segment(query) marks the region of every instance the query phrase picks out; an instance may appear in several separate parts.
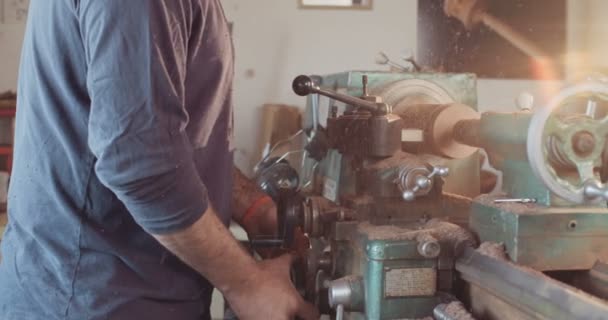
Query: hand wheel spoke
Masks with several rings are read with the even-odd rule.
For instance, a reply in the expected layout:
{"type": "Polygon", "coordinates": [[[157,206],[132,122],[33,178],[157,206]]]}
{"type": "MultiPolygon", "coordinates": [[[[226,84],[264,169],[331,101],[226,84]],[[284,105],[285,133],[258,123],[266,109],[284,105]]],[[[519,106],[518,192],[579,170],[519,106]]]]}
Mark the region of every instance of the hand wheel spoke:
{"type": "Polygon", "coordinates": [[[569,130],[569,125],[563,122],[563,120],[555,116],[551,116],[553,117],[549,117],[545,126],[545,134],[548,136],[553,136],[558,138],[562,141],[566,141],[568,139],[567,134],[569,130]]]}
{"type": "Polygon", "coordinates": [[[597,176],[595,172],[595,161],[587,161],[585,162],[581,162],[576,164],[577,170],[580,178],[581,184],[583,184],[589,181],[598,179],[597,178],[597,176]]]}

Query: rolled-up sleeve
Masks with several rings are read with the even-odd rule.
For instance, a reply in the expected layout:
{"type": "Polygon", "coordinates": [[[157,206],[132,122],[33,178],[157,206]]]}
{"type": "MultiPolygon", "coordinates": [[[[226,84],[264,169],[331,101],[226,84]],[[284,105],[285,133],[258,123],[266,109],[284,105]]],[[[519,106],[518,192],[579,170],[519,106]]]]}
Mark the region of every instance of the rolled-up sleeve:
{"type": "Polygon", "coordinates": [[[184,1],[140,0],[81,0],[78,11],[81,34],[87,58],[87,85],[90,101],[90,115],[88,121],[88,144],[96,159],[95,172],[104,185],[111,189],[125,205],[138,224],[151,234],[163,234],[175,232],[188,227],[201,217],[208,207],[207,189],[200,179],[193,161],[191,144],[185,132],[188,116],[185,106],[185,85],[188,50],[188,21],[190,13],[183,6],[184,1]]]}

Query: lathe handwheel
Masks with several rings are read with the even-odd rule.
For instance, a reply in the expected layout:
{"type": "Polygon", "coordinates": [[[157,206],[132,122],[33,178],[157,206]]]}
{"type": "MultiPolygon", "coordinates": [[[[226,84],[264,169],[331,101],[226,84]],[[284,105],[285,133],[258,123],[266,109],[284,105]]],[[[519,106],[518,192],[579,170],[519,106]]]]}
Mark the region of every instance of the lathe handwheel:
{"type": "Polygon", "coordinates": [[[602,156],[608,140],[608,115],[599,120],[589,116],[576,118],[576,121],[569,122],[567,118],[557,117],[554,113],[561,107],[574,98],[587,98],[591,103],[594,99],[608,101],[608,86],[597,82],[590,82],[571,87],[561,92],[551,101],[547,107],[537,109],[531,121],[528,133],[527,150],[531,167],[537,176],[551,192],[567,201],[579,204],[606,201],[601,193],[607,189],[601,182],[597,169],[602,167],[602,156]],[[579,178],[578,182],[569,181],[558,174],[555,166],[555,162],[568,164],[576,169],[579,178]],[[589,188],[594,189],[594,193],[589,192],[589,188]]]}

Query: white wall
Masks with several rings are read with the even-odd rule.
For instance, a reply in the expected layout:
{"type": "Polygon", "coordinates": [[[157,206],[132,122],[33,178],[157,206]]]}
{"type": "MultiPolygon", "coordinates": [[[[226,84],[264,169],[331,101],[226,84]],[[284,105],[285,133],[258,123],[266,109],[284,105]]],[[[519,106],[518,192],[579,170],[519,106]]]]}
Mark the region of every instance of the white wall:
{"type": "MultiPolygon", "coordinates": [[[[234,36],[237,53],[236,98],[237,114],[235,118],[238,150],[236,161],[241,168],[249,169],[254,159],[250,158],[257,145],[259,117],[258,108],[265,103],[276,102],[304,105],[304,100],[292,94],[290,87],[291,81],[297,74],[324,74],[355,69],[379,69],[374,63],[374,57],[379,50],[384,50],[396,57],[403,52],[416,52],[417,18],[417,0],[375,0],[373,11],[328,10],[298,10],[296,0],[223,0],[228,18],[236,23],[234,36]]],[[[517,80],[479,80],[478,85],[480,111],[516,111],[514,100],[522,91],[535,95],[535,105],[544,105],[549,99],[549,89],[560,87],[561,83],[517,80]]],[[[589,49],[601,50],[595,55],[601,56],[608,48],[587,48],[587,38],[580,36],[588,33],[589,6],[593,6],[599,13],[601,5],[608,6],[608,1],[596,0],[569,0],[569,10],[573,13],[568,24],[572,26],[569,36],[576,53],[589,49]]],[[[598,12],[594,31],[608,26],[598,12]]],[[[597,58],[594,65],[608,65],[607,61],[597,58]]],[[[600,35],[607,34],[607,30],[600,35]]]]}
{"type": "Polygon", "coordinates": [[[349,10],[299,10],[296,0],[222,0],[229,20],[234,21],[234,39],[237,52],[236,91],[235,100],[236,104],[237,164],[242,168],[249,169],[252,163],[251,156],[257,145],[259,118],[259,107],[265,103],[278,102],[304,106],[305,100],[294,95],[291,90],[291,82],[298,74],[325,74],[355,69],[375,69],[374,59],[379,50],[383,50],[396,56],[406,49],[415,52],[416,34],[416,0],[376,0],[372,11],[349,10]]]}
{"type": "MultiPolygon", "coordinates": [[[[343,10],[298,10],[297,0],[222,0],[228,19],[235,22],[234,37],[237,54],[237,66],[235,84],[237,152],[236,162],[241,168],[249,170],[256,159],[250,159],[257,145],[259,119],[258,109],[265,103],[285,103],[303,106],[304,100],[292,94],[290,87],[291,81],[297,74],[324,74],[355,69],[379,69],[374,63],[374,57],[379,50],[383,50],[395,57],[405,51],[416,52],[417,0],[375,0],[373,11],[343,10]]],[[[608,52],[608,42],[604,39],[608,31],[608,24],[602,15],[608,8],[608,0],[570,0],[569,10],[570,18],[570,60],[572,74],[584,74],[589,72],[589,66],[608,66],[604,53],[608,52]]],[[[480,80],[478,85],[481,110],[495,110],[510,111],[515,110],[513,101],[518,94],[524,91],[537,95],[537,105],[542,105],[547,99],[545,95],[547,84],[534,81],[480,80]]],[[[24,25],[0,25],[0,91],[16,88],[17,70],[24,25]]]]}

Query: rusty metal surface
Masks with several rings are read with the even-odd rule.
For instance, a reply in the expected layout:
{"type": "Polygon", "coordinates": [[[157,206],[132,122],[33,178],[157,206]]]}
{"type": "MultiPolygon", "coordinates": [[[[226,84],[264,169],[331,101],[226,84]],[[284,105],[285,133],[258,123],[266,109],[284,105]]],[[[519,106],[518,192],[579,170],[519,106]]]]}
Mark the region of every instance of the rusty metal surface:
{"type": "Polygon", "coordinates": [[[405,203],[397,198],[393,200],[389,199],[374,204],[374,215],[371,219],[373,223],[380,224],[384,223],[391,224],[397,224],[435,219],[440,219],[462,226],[468,226],[469,216],[471,209],[472,200],[469,198],[447,193],[441,196],[421,198],[411,203],[405,203]]]}
{"type": "Polygon", "coordinates": [[[471,301],[471,308],[472,312],[478,319],[489,320],[503,320],[507,319],[528,320],[550,320],[539,315],[533,313],[529,311],[525,312],[514,305],[510,304],[497,296],[492,292],[485,290],[481,287],[470,283],[466,293],[467,299],[471,301]]]}
{"type": "Polygon", "coordinates": [[[536,319],[569,320],[576,319],[595,320],[606,319],[608,312],[608,305],[602,300],[587,294],[579,290],[552,279],[539,272],[518,266],[510,262],[487,256],[472,249],[467,249],[464,254],[456,263],[456,268],[462,279],[469,284],[471,298],[474,304],[474,316],[484,319],[536,319]],[[498,299],[489,299],[493,296],[498,299]]]}
{"type": "Polygon", "coordinates": [[[562,282],[566,283],[604,300],[608,300],[608,264],[603,262],[598,261],[591,270],[572,272],[555,272],[549,273],[550,276],[562,282]]]}

